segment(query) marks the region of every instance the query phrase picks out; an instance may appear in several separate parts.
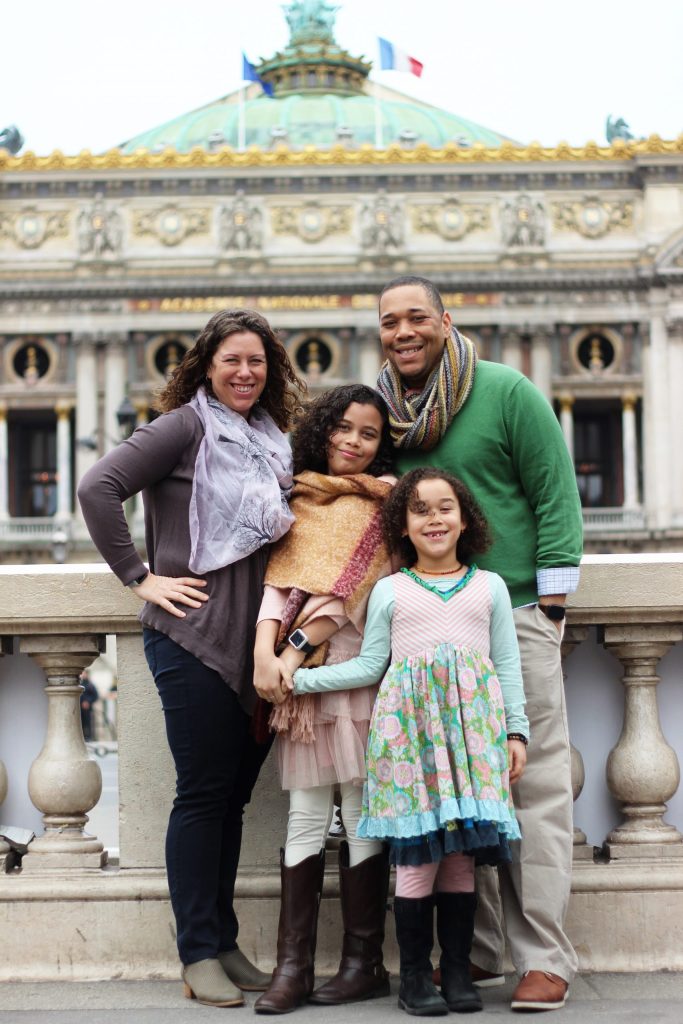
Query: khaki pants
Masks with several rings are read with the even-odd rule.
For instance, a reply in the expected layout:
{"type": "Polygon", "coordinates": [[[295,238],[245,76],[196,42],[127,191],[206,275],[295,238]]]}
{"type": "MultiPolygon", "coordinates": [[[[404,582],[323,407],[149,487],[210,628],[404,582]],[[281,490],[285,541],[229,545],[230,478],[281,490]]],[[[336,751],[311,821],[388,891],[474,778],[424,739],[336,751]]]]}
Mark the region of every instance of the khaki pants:
{"type": "Polygon", "coordinates": [[[479,898],[471,960],[485,970],[502,974],[504,943],[501,906],[513,964],[520,975],[529,970],[546,970],[570,982],[577,968],[577,957],[565,933],[564,924],[570,893],[572,861],[572,816],[573,806],[569,744],[560,652],[560,631],[536,606],[515,609],[514,614],[520,651],[531,737],[525,774],[512,791],[523,840],[513,844],[513,862],[498,869],[482,868],[477,870],[477,891],[479,898]]]}

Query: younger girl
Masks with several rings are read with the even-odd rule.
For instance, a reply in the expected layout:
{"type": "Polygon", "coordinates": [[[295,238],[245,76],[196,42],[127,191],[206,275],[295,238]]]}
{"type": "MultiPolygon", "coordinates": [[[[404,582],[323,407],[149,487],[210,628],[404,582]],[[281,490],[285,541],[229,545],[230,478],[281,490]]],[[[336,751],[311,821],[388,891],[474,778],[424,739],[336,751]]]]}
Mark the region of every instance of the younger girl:
{"type": "Polygon", "coordinates": [[[310,997],[316,1003],[345,1003],[389,994],[388,976],[381,961],[389,862],[379,839],[356,837],[365,775],[365,750],[377,679],[358,690],[294,699],[283,684],[307,657],[307,664],[336,664],[359,653],[368,597],[375,582],[390,571],[388,554],[382,538],[381,506],[395,479],[386,475],[391,466],[392,450],[384,404],[374,391],[360,384],[336,388],[317,399],[299,421],[293,439],[295,481],[291,508],[296,520],[286,538],[274,547],[266,575],[266,589],[259,617],[255,655],[255,686],[259,694],[277,705],[269,721],[278,732],[279,766],[283,788],[291,790],[287,840],[281,864],[282,894],[276,967],[271,984],[255,1005],[256,1013],[288,1013],[310,997]],[[340,848],[340,885],[344,930],[342,961],[337,975],[313,994],[315,938],[324,864],[324,844],[329,829],[335,788],[341,790],[343,819],[349,839],[340,848]]]}
{"type": "Polygon", "coordinates": [[[508,840],[520,837],[508,787],[520,777],[525,763],[528,729],[518,650],[509,596],[500,576],[477,569],[470,557],[488,547],[488,527],[472,495],[460,481],[440,469],[426,468],[411,471],[400,479],[384,507],[385,537],[390,551],[401,551],[410,567],[379,582],[372,592],[361,655],[343,664],[295,672],[295,693],[326,692],[342,687],[366,686],[381,677],[391,659],[377,697],[370,728],[367,757],[367,777],[359,835],[387,839],[397,871],[395,915],[401,965],[399,1006],[413,1015],[437,1015],[481,1009],[481,1000],[469,977],[469,959],[475,910],[474,864],[509,860],[508,840]],[[442,996],[432,983],[430,956],[433,943],[433,907],[436,902],[442,996]]]}

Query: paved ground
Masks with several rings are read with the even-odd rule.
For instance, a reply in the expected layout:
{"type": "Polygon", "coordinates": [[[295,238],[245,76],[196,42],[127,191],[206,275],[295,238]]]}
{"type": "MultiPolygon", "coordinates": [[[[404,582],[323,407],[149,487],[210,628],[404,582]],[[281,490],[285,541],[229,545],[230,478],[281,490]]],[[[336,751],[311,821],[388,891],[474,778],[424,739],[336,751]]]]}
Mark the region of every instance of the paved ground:
{"type": "MultiPolygon", "coordinates": [[[[109,1024],[197,1024],[226,1018],[235,1024],[242,1024],[255,1019],[251,1008],[255,996],[248,996],[249,1005],[243,1008],[219,1010],[183,1000],[181,982],[119,982],[88,983],[0,984],[0,1024],[109,1024]]],[[[556,1024],[618,1024],[683,1024],[683,974],[657,973],[633,975],[583,975],[572,987],[571,996],[565,1008],[536,1018],[556,1024]]],[[[344,1007],[317,1008],[312,1006],[304,1007],[288,1016],[288,1020],[302,1024],[380,1024],[397,1024],[408,1019],[396,1008],[395,981],[390,998],[344,1007]]],[[[528,1019],[529,1015],[511,1014],[509,1004],[512,982],[503,987],[485,990],[485,1011],[473,1017],[462,1018],[481,1024],[528,1019]]]]}

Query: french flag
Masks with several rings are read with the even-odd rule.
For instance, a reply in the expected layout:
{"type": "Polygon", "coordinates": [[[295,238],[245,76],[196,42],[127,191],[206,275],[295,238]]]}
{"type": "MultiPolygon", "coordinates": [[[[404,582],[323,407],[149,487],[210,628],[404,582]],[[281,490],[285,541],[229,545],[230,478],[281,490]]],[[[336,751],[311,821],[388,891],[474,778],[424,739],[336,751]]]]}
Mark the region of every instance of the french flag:
{"type": "Polygon", "coordinates": [[[258,74],[254,65],[248,59],[244,53],[242,53],[242,64],[243,62],[242,77],[243,81],[258,82],[261,86],[265,94],[270,97],[274,97],[274,90],[272,85],[262,80],[258,74]]]}
{"type": "Polygon", "coordinates": [[[396,47],[390,41],[378,36],[380,55],[380,67],[384,70],[390,69],[404,72],[408,72],[418,77],[422,75],[423,67],[422,63],[396,47]]]}

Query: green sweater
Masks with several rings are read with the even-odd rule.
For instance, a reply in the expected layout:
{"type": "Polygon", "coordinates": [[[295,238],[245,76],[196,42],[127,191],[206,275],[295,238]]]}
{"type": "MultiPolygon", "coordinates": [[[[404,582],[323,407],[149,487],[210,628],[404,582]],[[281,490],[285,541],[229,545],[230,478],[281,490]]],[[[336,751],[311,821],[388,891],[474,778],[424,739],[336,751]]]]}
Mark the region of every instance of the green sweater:
{"type": "Polygon", "coordinates": [[[508,587],[514,608],[537,601],[537,570],[579,565],[582,552],[582,515],[573,465],[555,413],[541,392],[521,373],[504,365],[480,360],[477,364],[472,392],[437,446],[431,452],[402,451],[397,460],[400,474],[418,466],[429,465],[445,469],[461,479],[472,491],[487,518],[494,541],[488,553],[476,558],[477,564],[502,576],[508,587]]]}

